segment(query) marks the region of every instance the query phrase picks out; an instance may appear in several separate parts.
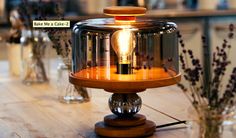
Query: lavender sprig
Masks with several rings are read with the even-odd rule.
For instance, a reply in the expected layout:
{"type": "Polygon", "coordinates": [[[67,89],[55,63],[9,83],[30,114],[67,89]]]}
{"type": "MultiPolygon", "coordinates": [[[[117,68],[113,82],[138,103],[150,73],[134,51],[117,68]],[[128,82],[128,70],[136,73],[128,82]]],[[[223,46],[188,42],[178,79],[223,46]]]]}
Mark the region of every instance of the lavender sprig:
{"type": "MultiPolygon", "coordinates": [[[[56,50],[57,55],[61,56],[65,64],[70,70],[71,66],[71,62],[70,64],[71,58],[71,51],[72,47],[71,36],[71,32],[67,29],[49,28],[51,29],[44,29],[48,34],[49,37],[52,43],[52,47],[56,50]]],[[[65,19],[63,11],[61,7],[63,1],[59,0],[56,5],[55,8],[55,12],[58,19],[63,20],[65,19]]],[[[46,20],[48,19],[46,17],[42,17],[46,20]]]]}
{"type": "Polygon", "coordinates": [[[205,100],[201,98],[202,92],[202,85],[200,85],[199,87],[198,82],[202,82],[201,76],[202,72],[202,68],[200,62],[200,60],[194,57],[192,50],[186,49],[185,46],[183,38],[182,40],[182,35],[178,32],[178,33],[179,42],[181,47],[182,52],[180,55],[180,61],[182,65],[182,69],[184,72],[184,77],[188,82],[189,84],[190,94],[193,98],[192,104],[193,103],[195,104],[193,105],[205,103],[205,100]],[[189,58],[191,62],[190,63],[192,64],[189,64],[189,58]]]}

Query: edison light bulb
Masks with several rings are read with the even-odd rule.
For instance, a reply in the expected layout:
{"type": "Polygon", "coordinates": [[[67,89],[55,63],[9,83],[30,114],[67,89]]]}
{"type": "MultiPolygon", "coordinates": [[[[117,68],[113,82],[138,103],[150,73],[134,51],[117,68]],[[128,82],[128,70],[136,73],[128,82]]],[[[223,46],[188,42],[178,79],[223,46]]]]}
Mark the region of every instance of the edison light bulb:
{"type": "Polygon", "coordinates": [[[129,30],[127,29],[124,29],[117,31],[112,35],[111,42],[112,46],[118,57],[117,73],[120,74],[130,74],[132,73],[131,66],[131,57],[133,50],[135,46],[135,37],[133,33],[129,30]]]}

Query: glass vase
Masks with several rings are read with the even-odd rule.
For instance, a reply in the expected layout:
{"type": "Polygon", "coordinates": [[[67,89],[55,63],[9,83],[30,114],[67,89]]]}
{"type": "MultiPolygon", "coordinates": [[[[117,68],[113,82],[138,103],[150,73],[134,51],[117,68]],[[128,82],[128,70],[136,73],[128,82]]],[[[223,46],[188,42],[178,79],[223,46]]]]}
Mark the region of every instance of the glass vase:
{"type": "Polygon", "coordinates": [[[18,76],[20,75],[21,61],[21,45],[18,43],[7,43],[7,53],[8,57],[9,69],[10,74],[14,76],[18,76]]]}
{"type": "MultiPolygon", "coordinates": [[[[228,112],[220,113],[216,110],[213,110],[207,107],[199,107],[197,115],[196,115],[191,124],[191,138],[234,138],[234,137],[236,133],[234,126],[235,126],[235,121],[233,118],[234,112],[228,112]]],[[[193,113],[191,110],[191,114],[193,113]]]]}
{"type": "Polygon", "coordinates": [[[28,30],[24,30],[22,31],[21,44],[21,57],[22,63],[21,74],[21,78],[23,83],[28,85],[34,83],[44,83],[49,81],[49,55],[50,41],[46,33],[39,31],[28,30]]]}
{"type": "Polygon", "coordinates": [[[214,110],[212,111],[213,110],[209,110],[207,111],[203,111],[203,113],[201,117],[200,115],[199,124],[199,138],[222,138],[223,130],[223,125],[224,117],[222,115],[218,115],[214,110]]]}
{"type": "Polygon", "coordinates": [[[68,66],[68,64],[63,63],[59,63],[59,64],[57,68],[58,75],[57,80],[57,85],[59,93],[59,94],[58,98],[60,102],[65,103],[81,103],[90,101],[90,93],[88,89],[87,88],[74,85],[69,82],[69,76],[70,70],[68,66]]]}

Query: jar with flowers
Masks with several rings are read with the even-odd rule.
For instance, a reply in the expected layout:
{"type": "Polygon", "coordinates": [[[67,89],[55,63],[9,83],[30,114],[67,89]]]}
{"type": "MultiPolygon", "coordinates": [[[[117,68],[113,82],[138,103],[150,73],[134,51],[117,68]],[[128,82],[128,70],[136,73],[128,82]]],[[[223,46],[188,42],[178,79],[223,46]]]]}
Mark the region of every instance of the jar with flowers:
{"type": "MultiPolygon", "coordinates": [[[[236,67],[232,68],[231,75],[227,76],[226,70],[230,68],[231,61],[229,57],[230,51],[232,47],[231,45],[231,41],[234,37],[234,25],[230,23],[229,28],[228,38],[224,39],[221,46],[217,46],[215,51],[213,53],[211,63],[211,71],[209,75],[209,72],[205,71],[198,58],[194,56],[194,52],[190,49],[188,49],[184,42],[180,33],[178,35],[180,46],[181,51],[179,57],[181,65],[183,77],[187,81],[187,86],[178,82],[178,85],[183,91],[186,96],[192,104],[192,106],[196,114],[194,118],[195,121],[198,125],[198,134],[193,136],[197,138],[220,138],[225,137],[225,132],[229,133],[230,132],[232,136],[236,133],[233,127],[235,124],[234,115],[235,117],[236,95],[236,67]],[[224,87],[223,79],[227,77],[229,78],[228,83],[224,87]],[[209,81],[204,78],[208,75],[209,81]]],[[[203,35],[202,40],[203,47],[208,47],[206,38],[203,35]]],[[[163,65],[164,69],[168,72],[167,65],[172,63],[170,63],[163,65]]],[[[169,73],[170,77],[173,74],[169,73]]],[[[191,110],[191,114],[193,113],[191,110]]]]}

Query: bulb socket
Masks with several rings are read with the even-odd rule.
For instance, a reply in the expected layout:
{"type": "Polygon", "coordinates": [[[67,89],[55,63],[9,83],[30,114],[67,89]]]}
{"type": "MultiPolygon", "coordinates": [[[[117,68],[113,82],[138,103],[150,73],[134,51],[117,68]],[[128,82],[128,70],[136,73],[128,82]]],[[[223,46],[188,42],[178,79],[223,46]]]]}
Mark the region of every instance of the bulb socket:
{"type": "Polygon", "coordinates": [[[117,66],[117,74],[132,74],[132,68],[130,63],[128,64],[124,64],[118,63],[117,66]]]}

